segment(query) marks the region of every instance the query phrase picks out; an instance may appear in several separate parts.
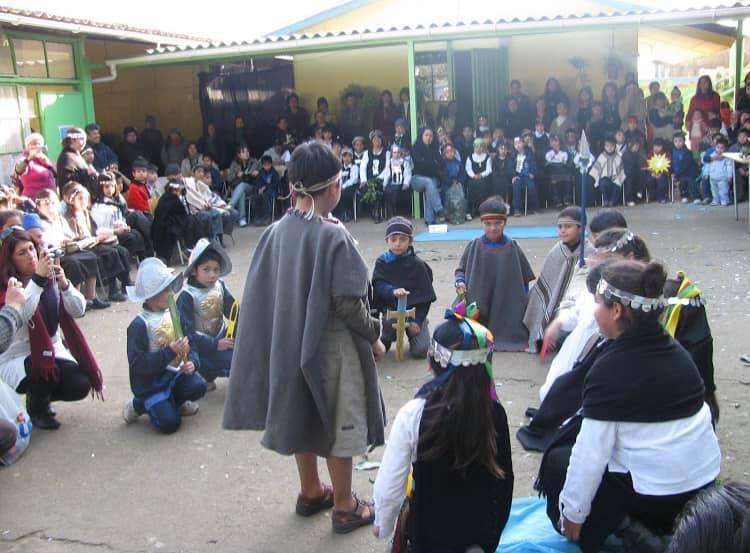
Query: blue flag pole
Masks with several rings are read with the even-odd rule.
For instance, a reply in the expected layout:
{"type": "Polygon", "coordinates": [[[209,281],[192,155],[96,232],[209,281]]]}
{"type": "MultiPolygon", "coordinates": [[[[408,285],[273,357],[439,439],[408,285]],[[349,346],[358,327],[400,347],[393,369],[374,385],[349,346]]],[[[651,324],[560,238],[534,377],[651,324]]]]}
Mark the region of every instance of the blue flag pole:
{"type": "Polygon", "coordinates": [[[583,131],[580,139],[577,157],[581,175],[581,192],[580,196],[581,210],[581,233],[579,267],[585,266],[585,250],[587,221],[586,212],[588,184],[587,174],[592,161],[592,157],[585,131],[583,131]]]}

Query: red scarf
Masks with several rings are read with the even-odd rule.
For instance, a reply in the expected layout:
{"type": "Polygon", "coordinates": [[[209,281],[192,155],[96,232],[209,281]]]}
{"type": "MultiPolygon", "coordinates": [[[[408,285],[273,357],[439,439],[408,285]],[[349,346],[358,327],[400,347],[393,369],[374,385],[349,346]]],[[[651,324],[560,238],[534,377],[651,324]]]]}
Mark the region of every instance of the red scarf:
{"type": "MultiPolygon", "coordinates": [[[[76,322],[64,308],[61,295],[58,301],[58,311],[59,323],[65,342],[73,357],[86,372],[94,396],[103,400],[103,381],[102,374],[97,362],[76,322]]],[[[59,377],[59,371],[55,361],[54,347],[43,317],[38,306],[28,326],[32,365],[32,378],[57,381],[59,377]]],[[[0,308],[5,304],[6,289],[0,289],[0,308]]]]}

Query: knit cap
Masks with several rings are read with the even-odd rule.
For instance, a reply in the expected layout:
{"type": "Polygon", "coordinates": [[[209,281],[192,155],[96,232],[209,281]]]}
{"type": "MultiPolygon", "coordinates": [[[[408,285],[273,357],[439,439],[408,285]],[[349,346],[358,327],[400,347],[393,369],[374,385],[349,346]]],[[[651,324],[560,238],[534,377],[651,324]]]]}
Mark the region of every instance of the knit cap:
{"type": "Polygon", "coordinates": [[[413,238],[413,226],[410,221],[405,218],[400,216],[397,216],[392,218],[387,222],[385,236],[386,239],[395,234],[402,234],[411,238],[413,238]]]}

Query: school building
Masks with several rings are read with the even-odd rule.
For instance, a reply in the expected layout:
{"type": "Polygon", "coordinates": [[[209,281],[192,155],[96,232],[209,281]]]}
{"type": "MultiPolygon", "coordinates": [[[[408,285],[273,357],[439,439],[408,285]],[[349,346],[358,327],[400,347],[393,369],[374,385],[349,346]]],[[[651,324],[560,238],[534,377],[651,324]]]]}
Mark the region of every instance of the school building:
{"type": "MultiPolygon", "coordinates": [[[[488,0],[436,3],[429,0],[352,0],[262,37],[229,43],[120,25],[65,18],[38,12],[0,8],[0,174],[5,181],[28,133],[36,129],[45,135],[52,159],[59,151],[60,134],[69,126],[97,121],[106,132],[119,133],[126,125],[142,126],[145,114],[156,115],[160,128],[179,127],[187,137],[196,138],[202,133],[208,106],[222,114],[220,123],[229,124],[241,105],[244,114],[269,114],[246,106],[280,106],[290,90],[298,92],[303,105],[313,113],[318,96],[327,96],[334,116],[345,88],[356,84],[364,90],[366,108],[386,87],[396,95],[405,86],[424,108],[435,112],[442,103],[452,100],[473,119],[481,112],[494,121],[511,79],[519,79],[530,98],[541,94],[547,77],[556,77],[572,101],[582,86],[590,86],[598,99],[603,84],[611,79],[621,85],[627,72],[638,72],[641,80],[653,78],[694,88],[697,74],[708,72],[723,83],[717,88],[726,96],[733,96],[745,69],[743,20],[750,16],[750,2],[718,3],[684,1],[672,12],[644,2],[586,1],[550,8],[547,3],[500,3],[488,0]]],[[[411,123],[416,126],[418,105],[411,101],[411,123]]]]}

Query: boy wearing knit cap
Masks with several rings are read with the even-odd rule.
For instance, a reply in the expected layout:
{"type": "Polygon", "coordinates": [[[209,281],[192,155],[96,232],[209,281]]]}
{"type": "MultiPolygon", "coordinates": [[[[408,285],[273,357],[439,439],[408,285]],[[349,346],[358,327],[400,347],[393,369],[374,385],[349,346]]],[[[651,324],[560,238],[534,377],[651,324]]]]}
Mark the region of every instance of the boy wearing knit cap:
{"type": "MultiPolygon", "coordinates": [[[[379,311],[396,310],[399,298],[407,298],[407,309],[415,308],[415,318],[407,320],[406,333],[408,337],[411,357],[420,358],[426,357],[430,339],[427,317],[431,303],[437,299],[432,285],[433,277],[430,267],[414,253],[413,245],[413,225],[404,217],[395,217],[387,221],[385,239],[388,249],[377,259],[372,277],[373,293],[373,307],[379,311]]],[[[396,338],[395,330],[391,322],[384,320],[381,338],[387,349],[396,338]]]]}

